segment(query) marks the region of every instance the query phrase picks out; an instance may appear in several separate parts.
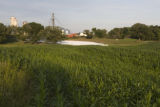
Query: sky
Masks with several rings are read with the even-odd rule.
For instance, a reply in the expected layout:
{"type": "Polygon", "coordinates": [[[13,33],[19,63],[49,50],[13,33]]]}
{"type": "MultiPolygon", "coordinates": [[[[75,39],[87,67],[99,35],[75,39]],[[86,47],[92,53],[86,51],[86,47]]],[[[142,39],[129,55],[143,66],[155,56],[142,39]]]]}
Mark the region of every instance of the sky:
{"type": "Polygon", "coordinates": [[[10,21],[10,17],[13,16],[17,18],[19,25],[23,25],[22,24],[23,21],[32,22],[37,22],[42,24],[46,26],[51,25],[51,15],[54,11],[56,21],[56,25],[59,26],[70,29],[72,33],[73,32],[81,32],[85,29],[92,29],[90,28],[96,27],[102,29],[107,29],[108,31],[116,27],[125,27],[130,26],[136,23],[143,23],[149,25],[160,25],[160,0],[0,0],[0,22],[6,24],[4,25],[9,25],[10,21]]]}

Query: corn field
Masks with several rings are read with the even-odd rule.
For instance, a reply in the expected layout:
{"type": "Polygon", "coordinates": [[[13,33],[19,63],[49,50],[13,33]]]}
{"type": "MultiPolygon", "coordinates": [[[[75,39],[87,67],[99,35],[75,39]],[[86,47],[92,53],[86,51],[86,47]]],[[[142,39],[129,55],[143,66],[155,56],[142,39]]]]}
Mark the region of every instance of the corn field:
{"type": "Polygon", "coordinates": [[[76,47],[72,46],[52,45],[30,45],[20,46],[4,47],[0,46],[0,107],[160,107],[160,43],[157,42],[139,46],[121,47],[112,47],[90,46],[80,46],[76,47]]]}

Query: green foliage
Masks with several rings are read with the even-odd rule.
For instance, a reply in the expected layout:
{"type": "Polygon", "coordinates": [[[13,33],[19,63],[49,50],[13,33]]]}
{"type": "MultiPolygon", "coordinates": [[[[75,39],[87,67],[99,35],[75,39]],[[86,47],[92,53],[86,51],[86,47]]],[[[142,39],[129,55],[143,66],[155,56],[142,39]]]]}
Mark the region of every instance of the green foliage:
{"type": "Polygon", "coordinates": [[[108,35],[109,35],[109,38],[116,39],[122,39],[130,37],[130,28],[125,27],[123,28],[114,28],[114,29],[110,31],[108,35]]]}
{"type": "Polygon", "coordinates": [[[62,35],[62,32],[60,28],[58,27],[53,27],[49,26],[44,29],[44,26],[38,23],[37,23],[34,22],[30,23],[23,25],[23,27],[6,26],[0,23],[0,43],[13,42],[20,40],[26,41],[34,43],[40,42],[38,41],[43,40],[47,42],[49,41],[50,42],[56,42],[64,38],[64,35],[62,35]]]}
{"type": "Polygon", "coordinates": [[[63,39],[64,37],[64,35],[62,35],[62,31],[59,29],[61,28],[49,26],[44,29],[44,30],[39,33],[39,38],[52,42],[54,42],[54,43],[58,41],[63,39]]]}
{"type": "Polygon", "coordinates": [[[6,33],[6,28],[4,24],[0,23],[0,34],[2,34],[6,33]]]}
{"type": "Polygon", "coordinates": [[[160,43],[157,42],[144,45],[131,47],[111,47],[89,46],[81,46],[75,47],[71,46],[51,45],[31,45],[7,47],[0,47],[0,106],[3,107],[72,107],[128,107],[151,107],[149,106],[159,107],[160,103],[160,77],[160,60],[159,62],[160,54],[160,43]]]}
{"type": "Polygon", "coordinates": [[[118,39],[130,38],[144,40],[160,40],[160,27],[158,26],[148,26],[144,24],[138,23],[130,27],[119,28],[115,28],[111,30],[108,34],[108,36],[109,38],[118,39]]]}
{"type": "Polygon", "coordinates": [[[103,29],[92,28],[93,36],[101,38],[107,37],[107,30],[103,29]]]}
{"type": "Polygon", "coordinates": [[[6,37],[5,32],[6,34],[6,26],[5,28],[4,24],[0,23],[0,43],[1,43],[5,42],[7,38],[6,37]]]}
{"type": "Polygon", "coordinates": [[[134,24],[131,28],[131,33],[132,31],[131,36],[133,38],[134,38],[142,40],[153,40],[153,37],[154,35],[152,31],[149,27],[150,26],[148,26],[144,24],[136,23],[138,24],[134,24]]]}
{"type": "Polygon", "coordinates": [[[16,27],[7,27],[4,25],[0,23],[0,43],[14,42],[16,41],[16,38],[18,34],[18,31],[16,27]]]}
{"type": "Polygon", "coordinates": [[[118,39],[122,39],[123,37],[122,38],[123,33],[122,35],[122,29],[120,28],[115,28],[109,32],[109,38],[118,39]]]}
{"type": "Polygon", "coordinates": [[[150,28],[154,35],[153,40],[160,40],[160,27],[158,26],[150,26],[150,28]]]}
{"type": "Polygon", "coordinates": [[[0,43],[4,43],[8,40],[7,39],[5,34],[0,34],[0,43]]]}
{"type": "Polygon", "coordinates": [[[90,39],[94,38],[93,37],[93,32],[91,32],[88,30],[84,30],[84,33],[88,36],[85,38],[90,39]]]}
{"type": "Polygon", "coordinates": [[[44,25],[43,27],[42,25],[38,23],[33,22],[31,23],[25,24],[23,27],[24,33],[27,33],[28,37],[27,39],[28,39],[34,43],[38,41],[39,39],[38,33],[42,30],[44,29],[44,25]]]}
{"type": "Polygon", "coordinates": [[[32,35],[37,35],[40,31],[44,29],[44,28],[41,24],[33,22],[31,23],[25,24],[23,27],[24,31],[32,35]]]}
{"type": "Polygon", "coordinates": [[[92,39],[94,37],[102,38],[107,37],[107,30],[103,29],[92,28],[92,31],[88,30],[84,30],[84,33],[87,34],[87,39],[92,39]]]}
{"type": "MultiPolygon", "coordinates": [[[[47,26],[45,29],[44,26],[38,23],[34,22],[26,24],[22,27],[6,26],[1,23],[0,24],[0,43],[2,43],[15,42],[20,40],[34,43],[38,43],[40,41],[50,42],[54,43],[65,38],[60,28],[59,27],[55,27],[47,26]]],[[[92,30],[84,30],[84,33],[87,34],[87,39],[92,39],[93,37],[100,38],[104,38],[119,39],[130,38],[144,40],[160,40],[160,26],[148,26],[144,24],[137,23],[130,27],[119,28],[115,28],[113,29],[108,33],[106,29],[102,29],[92,28],[92,30]]]]}
{"type": "Polygon", "coordinates": [[[19,34],[19,28],[17,27],[12,26],[8,26],[7,29],[6,34],[9,35],[15,36],[19,34]]]}

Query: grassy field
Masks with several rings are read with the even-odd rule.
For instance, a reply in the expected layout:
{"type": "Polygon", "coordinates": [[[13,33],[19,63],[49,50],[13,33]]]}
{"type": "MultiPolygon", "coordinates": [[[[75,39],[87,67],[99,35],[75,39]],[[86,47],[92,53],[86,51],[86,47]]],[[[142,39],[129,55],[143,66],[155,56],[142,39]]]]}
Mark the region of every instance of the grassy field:
{"type": "Polygon", "coordinates": [[[136,46],[123,47],[112,47],[90,46],[73,46],[51,45],[33,45],[29,44],[25,45],[23,43],[3,45],[0,46],[0,107],[153,107],[160,107],[160,42],[155,42],[136,46]]]}
{"type": "Polygon", "coordinates": [[[150,41],[143,41],[135,39],[128,39],[130,38],[122,39],[111,39],[103,38],[99,38],[87,39],[82,37],[80,38],[71,38],[68,40],[73,40],[77,41],[75,40],[80,41],[89,41],[101,43],[108,44],[111,46],[133,46],[145,44],[152,42],[150,41]]]}

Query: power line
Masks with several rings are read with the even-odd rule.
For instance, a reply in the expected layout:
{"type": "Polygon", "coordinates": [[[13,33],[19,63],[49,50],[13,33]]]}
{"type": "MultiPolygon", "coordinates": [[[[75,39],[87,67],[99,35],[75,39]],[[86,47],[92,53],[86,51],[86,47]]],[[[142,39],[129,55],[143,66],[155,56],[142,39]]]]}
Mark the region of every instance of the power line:
{"type": "Polygon", "coordinates": [[[63,26],[63,25],[60,20],[56,17],[55,18],[56,22],[62,26],[63,26]]]}

